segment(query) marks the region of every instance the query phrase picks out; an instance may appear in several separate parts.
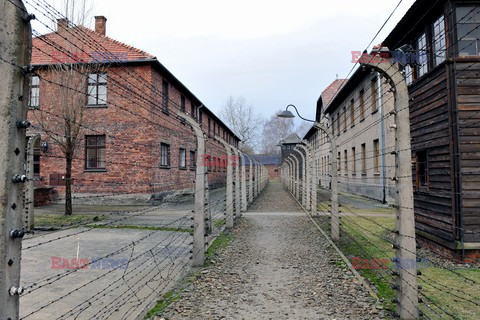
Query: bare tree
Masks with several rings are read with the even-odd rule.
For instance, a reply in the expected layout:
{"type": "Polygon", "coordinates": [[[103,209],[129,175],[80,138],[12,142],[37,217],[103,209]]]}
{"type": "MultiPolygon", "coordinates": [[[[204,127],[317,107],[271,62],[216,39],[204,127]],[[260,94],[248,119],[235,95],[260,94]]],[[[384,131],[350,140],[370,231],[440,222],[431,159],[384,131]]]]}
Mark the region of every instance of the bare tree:
{"type": "Polygon", "coordinates": [[[247,153],[252,153],[258,146],[261,129],[264,122],[263,117],[255,113],[253,107],[247,102],[245,98],[240,96],[238,97],[230,96],[222,108],[219,113],[220,118],[227,124],[242,141],[239,149],[247,153]]]}
{"type": "MultiPolygon", "coordinates": [[[[33,113],[40,130],[59,146],[65,160],[65,214],[70,216],[73,212],[72,201],[72,165],[76,154],[80,149],[83,134],[84,122],[84,112],[88,96],[86,91],[89,74],[102,74],[106,69],[105,65],[89,63],[85,57],[88,50],[74,35],[75,31],[56,30],[62,33],[62,43],[57,43],[62,49],[59,62],[48,66],[48,75],[56,85],[54,94],[57,98],[57,102],[50,110],[58,116],[52,117],[47,113],[37,112],[33,113]]],[[[64,6],[67,23],[64,27],[68,29],[68,21],[74,21],[80,25],[85,23],[88,12],[88,0],[64,0],[64,6]]]]}
{"type": "Polygon", "coordinates": [[[300,125],[295,129],[295,131],[300,138],[303,139],[303,138],[311,128],[313,123],[307,122],[302,121],[300,125]]]}
{"type": "Polygon", "coordinates": [[[288,119],[277,117],[277,114],[281,112],[279,109],[275,114],[271,116],[270,120],[266,121],[263,128],[262,137],[262,152],[268,154],[275,153],[279,153],[278,143],[279,145],[280,140],[284,139],[289,135],[294,132],[294,123],[293,119],[288,119]]]}

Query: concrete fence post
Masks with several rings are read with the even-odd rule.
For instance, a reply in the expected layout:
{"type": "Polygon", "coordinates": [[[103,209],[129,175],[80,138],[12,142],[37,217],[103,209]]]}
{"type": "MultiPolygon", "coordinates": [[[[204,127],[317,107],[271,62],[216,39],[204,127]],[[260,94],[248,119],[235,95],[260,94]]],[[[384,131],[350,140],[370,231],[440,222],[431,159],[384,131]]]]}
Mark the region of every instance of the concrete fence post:
{"type": "Polygon", "coordinates": [[[300,159],[297,158],[299,162],[299,182],[301,177],[302,181],[300,186],[301,194],[301,199],[299,199],[304,207],[306,206],[306,167],[307,163],[306,162],[306,158],[299,148],[300,146],[301,145],[297,145],[297,147],[293,150],[295,151],[300,155],[300,159]]]}
{"type": "Polygon", "coordinates": [[[24,226],[27,231],[30,231],[34,229],[34,148],[37,141],[41,138],[39,134],[35,134],[28,139],[26,150],[27,154],[26,173],[28,181],[25,185],[25,189],[24,191],[25,195],[24,218],[24,226]]]}
{"type": "Polygon", "coordinates": [[[311,210],[312,214],[316,214],[318,210],[317,207],[317,187],[318,189],[317,181],[318,183],[317,174],[317,170],[315,166],[315,151],[312,145],[310,145],[310,150],[313,150],[313,156],[311,156],[312,165],[311,176],[311,210]]]}
{"type": "Polygon", "coordinates": [[[232,162],[234,165],[235,171],[234,169],[235,183],[235,193],[234,191],[235,197],[235,214],[236,218],[240,218],[241,214],[241,186],[240,165],[240,152],[237,148],[232,148],[235,154],[235,159],[234,163],[232,162]]]}
{"type": "Polygon", "coordinates": [[[177,115],[186,120],[191,125],[196,136],[197,142],[196,168],[195,191],[194,227],[193,253],[192,262],[194,266],[199,267],[204,265],[205,257],[205,237],[207,229],[205,221],[206,217],[206,208],[208,197],[206,193],[207,187],[208,187],[207,168],[203,160],[206,154],[206,138],[200,126],[193,118],[181,111],[177,111],[177,115]]]}
{"type": "Polygon", "coordinates": [[[28,181],[25,173],[26,129],[29,125],[26,121],[27,105],[29,94],[29,83],[26,73],[30,64],[32,37],[29,17],[21,9],[26,10],[21,0],[0,0],[0,10],[2,17],[0,21],[0,40],[1,48],[0,73],[0,203],[0,319],[19,319],[19,297],[23,290],[20,286],[21,242],[24,233],[23,211],[24,203],[23,199],[24,183],[28,181]]]}
{"type": "Polygon", "coordinates": [[[241,171],[242,175],[241,180],[241,208],[242,212],[248,211],[247,210],[247,206],[248,202],[247,195],[247,189],[246,168],[246,157],[242,152],[241,155],[241,171]]]}
{"type": "Polygon", "coordinates": [[[299,189],[300,181],[299,183],[300,177],[300,172],[299,161],[297,157],[293,156],[293,153],[292,155],[292,159],[294,163],[294,192],[295,198],[299,199],[299,189]]]}
{"type": "Polygon", "coordinates": [[[419,315],[418,304],[418,284],[416,263],[409,264],[407,269],[401,261],[416,261],[416,241],[412,176],[411,153],[410,117],[409,110],[409,96],[406,82],[397,64],[393,64],[389,61],[375,57],[373,61],[380,61],[363,64],[377,70],[388,79],[394,95],[394,110],[393,115],[396,125],[391,129],[395,131],[395,149],[396,167],[393,179],[396,183],[397,196],[396,207],[396,236],[395,245],[397,262],[401,267],[398,272],[397,283],[395,287],[398,316],[402,319],[418,319],[419,315]]]}
{"type": "Polygon", "coordinates": [[[226,192],[226,227],[230,229],[234,227],[234,216],[233,199],[234,201],[233,192],[233,167],[230,161],[232,155],[231,146],[224,140],[220,136],[216,136],[216,139],[225,147],[227,154],[227,169],[226,192]]]}
{"type": "Polygon", "coordinates": [[[303,144],[296,145],[305,152],[305,158],[304,179],[304,192],[305,206],[307,210],[311,210],[311,198],[310,196],[312,168],[311,167],[311,158],[310,150],[307,143],[305,141],[301,143],[303,144]]]}
{"type": "Polygon", "coordinates": [[[250,156],[248,156],[249,162],[249,192],[248,196],[249,200],[248,202],[249,204],[253,202],[254,194],[254,192],[253,187],[254,189],[253,177],[254,173],[253,168],[253,162],[250,156]]]}

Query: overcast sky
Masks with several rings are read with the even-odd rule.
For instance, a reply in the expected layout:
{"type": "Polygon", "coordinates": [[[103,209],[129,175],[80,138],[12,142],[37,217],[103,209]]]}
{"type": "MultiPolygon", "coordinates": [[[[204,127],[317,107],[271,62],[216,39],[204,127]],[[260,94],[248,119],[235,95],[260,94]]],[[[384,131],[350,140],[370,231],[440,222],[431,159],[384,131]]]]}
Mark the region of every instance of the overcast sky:
{"type": "MultiPolygon", "coordinates": [[[[107,35],[113,38],[144,50],[154,55],[194,93],[206,105],[216,113],[229,95],[244,96],[263,116],[268,117],[277,110],[291,103],[296,105],[305,117],[314,118],[316,102],[322,90],[336,78],[345,78],[352,67],[351,51],[363,51],[397,4],[399,0],[339,0],[335,1],[317,0],[244,0],[240,1],[220,0],[95,0],[90,27],[95,15],[104,15],[107,19],[107,35]]],[[[374,42],[379,43],[384,39],[415,0],[404,0],[394,16],[374,42]]],[[[39,25],[34,23],[32,27],[45,32],[39,25]]],[[[53,4],[60,4],[60,0],[46,0],[53,4]]]]}

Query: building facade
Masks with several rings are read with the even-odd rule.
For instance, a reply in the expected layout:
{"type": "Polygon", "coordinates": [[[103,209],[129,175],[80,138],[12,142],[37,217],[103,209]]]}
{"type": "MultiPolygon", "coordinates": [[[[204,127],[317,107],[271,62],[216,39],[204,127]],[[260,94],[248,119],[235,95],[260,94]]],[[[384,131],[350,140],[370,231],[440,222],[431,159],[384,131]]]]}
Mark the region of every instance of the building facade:
{"type": "Polygon", "coordinates": [[[31,80],[30,109],[27,117],[32,124],[30,134],[41,133],[40,152],[35,174],[39,177],[39,186],[51,186],[63,192],[65,184],[65,142],[69,134],[78,134],[72,165],[73,193],[109,193],[116,194],[129,193],[156,194],[176,190],[191,190],[194,184],[196,161],[196,138],[189,124],[176,113],[180,111],[196,120],[201,126],[207,138],[207,155],[209,159],[209,180],[211,185],[222,185],[225,180],[226,168],[224,164],[226,153],[225,148],[212,137],[219,136],[236,147],[240,141],[234,133],[168,70],[152,55],[112,39],[106,36],[106,18],[96,17],[95,30],[70,25],[66,20],[58,20],[57,31],[33,39],[32,63],[34,70],[31,80]],[[67,123],[76,128],[67,131],[67,123]]]}

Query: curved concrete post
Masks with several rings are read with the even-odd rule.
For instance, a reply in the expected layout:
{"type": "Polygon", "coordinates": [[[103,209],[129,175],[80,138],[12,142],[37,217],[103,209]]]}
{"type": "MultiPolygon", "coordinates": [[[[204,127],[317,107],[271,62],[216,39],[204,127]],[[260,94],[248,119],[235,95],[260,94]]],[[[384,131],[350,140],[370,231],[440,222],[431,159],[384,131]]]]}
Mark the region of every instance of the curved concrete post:
{"type": "Polygon", "coordinates": [[[194,266],[204,266],[205,250],[205,208],[207,203],[206,194],[207,170],[207,166],[202,164],[203,157],[206,153],[206,139],[203,131],[199,125],[194,119],[183,112],[177,110],[177,115],[184,119],[192,126],[197,139],[197,153],[196,168],[195,191],[194,229],[193,252],[192,262],[194,266]]]}
{"type": "Polygon", "coordinates": [[[301,149],[305,152],[305,159],[304,180],[305,178],[304,185],[304,189],[305,195],[304,193],[305,203],[306,201],[305,206],[307,210],[311,210],[311,197],[310,199],[311,191],[310,192],[312,180],[311,182],[312,168],[312,163],[311,159],[312,159],[310,150],[306,142],[302,142],[302,144],[298,144],[297,147],[301,149]]]}
{"type": "MultiPolygon", "coordinates": [[[[397,210],[396,229],[398,232],[396,238],[396,251],[397,257],[403,261],[416,261],[416,242],[413,192],[412,179],[411,148],[410,120],[409,107],[409,97],[408,88],[404,77],[400,71],[397,64],[393,64],[389,61],[375,56],[369,56],[368,63],[364,63],[363,66],[370,66],[383,75],[390,81],[394,97],[394,105],[395,111],[393,115],[396,127],[392,128],[395,132],[395,155],[396,161],[395,178],[397,194],[397,210]]],[[[418,284],[416,264],[410,268],[400,268],[397,283],[398,290],[396,292],[398,302],[397,307],[398,313],[401,319],[418,319],[419,315],[418,304],[418,284]]]]}
{"type": "Polygon", "coordinates": [[[299,164],[299,182],[301,177],[302,181],[300,187],[301,193],[301,197],[300,201],[305,208],[306,204],[306,183],[307,185],[306,178],[306,166],[307,168],[306,158],[304,154],[298,149],[299,145],[297,145],[297,147],[293,150],[296,152],[300,155],[301,159],[302,160],[298,159],[300,165],[300,160],[302,165],[300,166],[299,164]]]}
{"type": "Polygon", "coordinates": [[[215,139],[219,141],[224,147],[227,153],[227,170],[226,193],[226,228],[233,228],[234,224],[234,219],[233,196],[233,167],[229,160],[232,158],[232,153],[231,146],[224,140],[220,136],[216,136],[215,139]]]}
{"type": "MultiPolygon", "coordinates": [[[[316,214],[318,209],[316,208],[318,207],[317,202],[317,181],[318,183],[317,174],[317,169],[315,165],[315,157],[311,156],[312,163],[311,180],[311,213],[316,214]]],[[[313,146],[309,145],[310,150],[314,150],[313,146]]]]}
{"type": "Polygon", "coordinates": [[[334,135],[332,135],[331,130],[324,125],[318,122],[315,122],[314,126],[318,129],[324,132],[330,142],[331,146],[331,164],[332,192],[331,201],[332,208],[331,217],[331,237],[333,241],[338,241],[340,237],[339,230],[339,213],[338,209],[339,205],[338,200],[338,174],[337,170],[338,166],[337,159],[337,148],[336,139],[334,135]]]}
{"type": "Polygon", "coordinates": [[[35,134],[28,139],[26,153],[27,151],[26,175],[28,180],[25,186],[25,195],[24,218],[24,228],[28,231],[34,230],[34,149],[35,143],[41,139],[40,134],[35,134]]]}
{"type": "Polygon", "coordinates": [[[294,165],[294,176],[293,174],[294,182],[294,195],[297,200],[299,196],[299,191],[298,193],[299,187],[299,164],[298,160],[295,156],[291,156],[291,159],[294,165]]]}
{"type": "Polygon", "coordinates": [[[292,194],[296,193],[295,192],[294,188],[295,178],[295,169],[293,161],[291,158],[289,158],[285,160],[289,165],[289,189],[292,194]]]}

